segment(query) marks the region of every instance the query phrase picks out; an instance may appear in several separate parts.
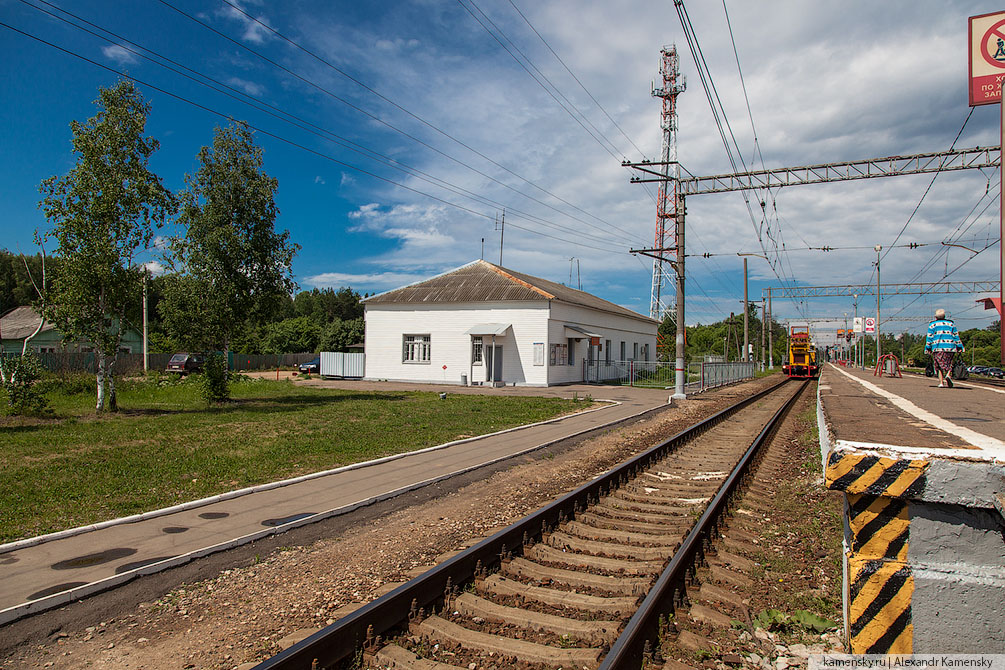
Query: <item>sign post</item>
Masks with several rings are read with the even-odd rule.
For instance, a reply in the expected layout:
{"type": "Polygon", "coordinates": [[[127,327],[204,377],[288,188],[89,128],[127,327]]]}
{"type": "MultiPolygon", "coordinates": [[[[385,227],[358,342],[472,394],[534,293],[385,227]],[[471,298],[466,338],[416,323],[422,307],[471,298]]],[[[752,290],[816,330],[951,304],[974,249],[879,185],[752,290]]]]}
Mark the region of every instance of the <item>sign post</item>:
{"type": "MultiPolygon", "coordinates": [[[[968,24],[969,72],[969,106],[992,104],[999,104],[1001,109],[1001,125],[1000,144],[1005,144],[1005,106],[1002,102],[1002,82],[1005,77],[1005,11],[969,17],[968,24]]],[[[1000,348],[1000,361],[1005,366],[1005,320],[1002,316],[1004,308],[999,310],[1000,348]]],[[[1005,242],[1000,247],[1000,281],[1005,278],[1005,242]]],[[[1000,229],[1005,240],[1005,211],[1000,207],[1000,229]]],[[[1005,306],[1005,281],[1000,284],[999,304],[1005,306]]],[[[1001,172],[1002,187],[1005,188],[1005,168],[1001,172]]],[[[1001,164],[1005,166],[1005,150],[1003,150],[1003,159],[1001,164]]]]}

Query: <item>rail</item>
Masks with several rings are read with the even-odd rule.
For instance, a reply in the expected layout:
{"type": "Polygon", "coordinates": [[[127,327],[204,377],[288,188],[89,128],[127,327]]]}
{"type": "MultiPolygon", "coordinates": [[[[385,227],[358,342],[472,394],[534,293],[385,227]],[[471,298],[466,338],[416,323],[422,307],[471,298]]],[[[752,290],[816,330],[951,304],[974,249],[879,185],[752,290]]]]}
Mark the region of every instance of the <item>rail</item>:
{"type": "Polygon", "coordinates": [[[679,548],[619,637],[612,646],[598,670],[634,670],[640,667],[645,654],[647,642],[657,643],[659,636],[660,617],[673,610],[674,606],[683,599],[687,573],[692,570],[696,560],[718,526],[720,519],[743,480],[750,473],[750,467],[759,451],[779,422],[800,395],[796,392],[774,415],[745,453],[679,548]]]}
{"type": "MultiPolygon", "coordinates": [[[[574,518],[578,510],[645,469],[691,439],[788,383],[786,379],[727,408],[656,445],[446,561],[256,666],[254,670],[305,670],[328,667],[352,656],[366,642],[402,626],[415,608],[430,608],[443,602],[444,594],[454,585],[465,583],[485,568],[496,565],[510,551],[518,551],[529,539],[541,537],[543,530],[558,525],[562,520],[574,518]]],[[[725,484],[735,488],[737,478],[731,475],[725,484]]],[[[632,642],[623,653],[636,649],[632,642]]],[[[749,462],[749,451],[742,461],[749,462]]],[[[689,534],[690,545],[696,543],[689,534]]],[[[680,561],[672,561],[671,566],[678,565],[680,561]]],[[[658,585],[665,581],[661,575],[658,585]]],[[[715,502],[723,497],[716,495],[715,502]]]]}

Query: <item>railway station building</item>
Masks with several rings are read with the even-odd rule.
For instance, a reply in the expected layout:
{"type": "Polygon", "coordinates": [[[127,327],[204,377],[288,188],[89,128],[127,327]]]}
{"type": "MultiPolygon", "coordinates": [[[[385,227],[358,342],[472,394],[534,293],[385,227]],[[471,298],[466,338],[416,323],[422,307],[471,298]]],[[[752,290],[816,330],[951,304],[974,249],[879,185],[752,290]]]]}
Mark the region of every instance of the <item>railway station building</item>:
{"type": "Polygon", "coordinates": [[[583,381],[588,363],[655,359],[658,321],[583,291],[478,260],[437,276],[365,299],[366,379],[456,384],[549,386],[583,381]]]}

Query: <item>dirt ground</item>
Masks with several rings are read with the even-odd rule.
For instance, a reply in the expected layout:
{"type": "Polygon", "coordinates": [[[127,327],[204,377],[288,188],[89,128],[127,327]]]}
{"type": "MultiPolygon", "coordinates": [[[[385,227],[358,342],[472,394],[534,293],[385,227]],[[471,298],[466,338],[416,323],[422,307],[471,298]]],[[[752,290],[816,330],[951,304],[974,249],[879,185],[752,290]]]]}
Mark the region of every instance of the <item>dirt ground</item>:
{"type": "Polygon", "coordinates": [[[121,589],[16,623],[0,631],[0,670],[27,668],[201,668],[228,669],[263,660],[293,643],[289,640],[330,624],[349,610],[380,595],[382,586],[407,579],[405,573],[419,566],[434,564],[439,556],[488,535],[605,470],[758,388],[777,382],[777,376],[695,396],[644,421],[569,445],[559,445],[530,457],[520,457],[501,466],[429,488],[417,497],[347,515],[334,523],[280,535],[271,540],[201,560],[180,572],[143,578],[121,589]]]}

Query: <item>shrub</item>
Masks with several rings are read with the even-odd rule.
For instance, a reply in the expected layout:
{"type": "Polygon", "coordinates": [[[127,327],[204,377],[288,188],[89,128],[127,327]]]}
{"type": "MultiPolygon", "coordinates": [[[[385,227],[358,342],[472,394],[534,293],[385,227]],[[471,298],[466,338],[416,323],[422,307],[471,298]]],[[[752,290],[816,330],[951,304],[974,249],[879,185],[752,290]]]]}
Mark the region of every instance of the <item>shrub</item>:
{"type": "Polygon", "coordinates": [[[204,399],[209,403],[222,402],[229,399],[229,385],[227,363],[223,355],[219,354],[211,354],[206,358],[205,369],[202,378],[201,392],[204,399]]]}
{"type": "Polygon", "coordinates": [[[7,414],[20,415],[41,411],[46,407],[47,402],[43,389],[35,383],[41,378],[42,368],[36,356],[29,351],[26,355],[9,359],[4,364],[4,379],[2,385],[7,397],[7,405],[6,410],[7,414]]]}

